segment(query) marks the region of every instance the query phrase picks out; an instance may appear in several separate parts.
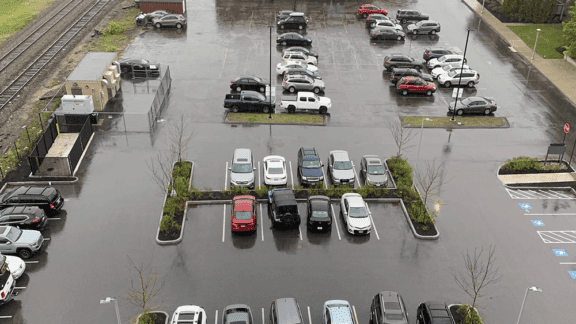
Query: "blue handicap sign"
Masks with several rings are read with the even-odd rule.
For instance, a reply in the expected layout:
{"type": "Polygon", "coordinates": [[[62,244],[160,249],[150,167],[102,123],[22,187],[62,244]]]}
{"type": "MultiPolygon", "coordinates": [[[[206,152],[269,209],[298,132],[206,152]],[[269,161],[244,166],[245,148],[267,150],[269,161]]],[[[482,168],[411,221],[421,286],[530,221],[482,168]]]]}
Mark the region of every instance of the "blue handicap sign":
{"type": "Polygon", "coordinates": [[[541,220],[532,220],[533,225],[536,226],[543,226],[545,225],[543,221],[541,220]]]}
{"type": "Polygon", "coordinates": [[[572,278],[572,279],[576,279],[576,271],[568,271],[570,275],[572,278]]]}
{"type": "Polygon", "coordinates": [[[520,207],[525,210],[531,209],[532,207],[527,203],[519,203],[520,207]]]}
{"type": "Polygon", "coordinates": [[[567,252],[563,249],[553,249],[553,253],[554,252],[556,256],[568,256],[567,252]]]}

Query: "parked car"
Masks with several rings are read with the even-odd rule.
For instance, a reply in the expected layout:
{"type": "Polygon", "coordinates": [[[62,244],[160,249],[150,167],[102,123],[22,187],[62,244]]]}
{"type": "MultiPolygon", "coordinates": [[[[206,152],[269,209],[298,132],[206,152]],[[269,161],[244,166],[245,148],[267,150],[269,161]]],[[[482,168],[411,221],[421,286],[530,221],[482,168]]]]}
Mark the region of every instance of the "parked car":
{"type": "Polygon", "coordinates": [[[231,80],[230,88],[237,91],[248,90],[258,91],[262,93],[266,92],[266,87],[270,85],[268,81],[255,76],[241,76],[231,80]]]}
{"type": "Polygon", "coordinates": [[[329,300],[324,303],[323,312],[323,324],[357,324],[355,318],[357,318],[353,315],[352,308],[348,302],[344,300],[329,300]]]}
{"type": "Polygon", "coordinates": [[[355,174],[352,163],[349,157],[348,152],[341,150],[336,150],[330,152],[328,159],[328,169],[331,179],[331,181],[334,186],[343,185],[350,185],[354,186],[355,174]]]}
{"type": "MultiPolygon", "coordinates": [[[[491,98],[475,96],[476,97],[470,97],[459,100],[456,106],[456,114],[460,115],[472,113],[482,113],[488,115],[496,111],[497,109],[497,103],[491,98]]],[[[454,112],[454,103],[450,103],[448,109],[451,114],[454,112]]]]}
{"type": "Polygon", "coordinates": [[[457,69],[446,74],[443,74],[438,77],[438,83],[446,87],[450,87],[452,85],[466,85],[471,88],[475,86],[479,81],[480,76],[476,71],[468,69],[460,70],[462,69],[457,69]]]}
{"type": "Polygon", "coordinates": [[[314,147],[301,147],[298,152],[298,176],[302,184],[307,185],[313,185],[320,184],[324,181],[323,166],[319,155],[314,147]]]}
{"type": "Polygon", "coordinates": [[[313,111],[322,114],[326,114],[331,107],[331,99],[326,97],[320,97],[311,92],[298,92],[297,95],[287,96],[283,96],[281,100],[280,106],[288,111],[288,113],[293,113],[299,110],[313,111]]]}
{"type": "Polygon", "coordinates": [[[428,82],[432,82],[434,81],[432,75],[424,73],[415,69],[405,68],[397,68],[391,71],[390,81],[394,84],[396,84],[398,80],[400,80],[402,77],[409,76],[419,77],[428,82]]]}
{"type": "Polygon", "coordinates": [[[402,26],[389,19],[384,19],[386,20],[377,20],[373,22],[372,22],[370,26],[373,28],[386,27],[390,27],[395,29],[399,31],[403,31],[403,30],[402,26]]]}
{"type": "Polygon", "coordinates": [[[26,268],[26,265],[24,261],[20,258],[15,256],[11,256],[5,255],[0,254],[0,269],[4,267],[4,265],[7,265],[8,269],[14,278],[15,279],[17,279],[21,277],[21,276],[24,272],[26,268]]]}
{"type": "Polygon", "coordinates": [[[144,25],[149,22],[148,15],[142,12],[141,12],[135,17],[136,25],[144,25]]]}
{"type": "Polygon", "coordinates": [[[274,186],[285,185],[287,184],[287,180],[286,161],[283,156],[272,155],[264,158],[263,161],[264,177],[264,181],[266,185],[274,186]]]}
{"type": "Polygon", "coordinates": [[[0,305],[6,304],[13,299],[13,292],[15,288],[16,281],[11,272],[8,268],[9,267],[7,263],[3,263],[0,267],[0,305]]]}
{"type": "Polygon", "coordinates": [[[293,61],[302,62],[306,64],[318,65],[317,64],[317,60],[315,57],[306,55],[302,52],[284,52],[282,57],[282,61],[293,61]]]}
{"type": "Polygon", "coordinates": [[[427,302],[420,304],[417,310],[417,324],[456,324],[451,314],[447,304],[442,302],[428,301],[427,302]]]}
{"type": "Polygon", "coordinates": [[[246,195],[238,196],[233,198],[231,206],[231,229],[232,233],[239,232],[255,232],[257,228],[256,198],[254,196],[246,195]]]}
{"type": "Polygon", "coordinates": [[[172,12],[168,10],[157,10],[146,14],[149,18],[150,22],[151,21],[153,20],[151,19],[160,18],[169,14],[172,14],[172,12]]]}
{"type": "Polygon", "coordinates": [[[230,173],[230,182],[231,186],[246,187],[252,189],[255,185],[255,181],[254,172],[256,169],[253,163],[253,157],[250,149],[241,148],[235,150],[233,155],[231,167],[229,167],[230,173]]]}
{"type": "Polygon", "coordinates": [[[300,308],[295,298],[279,298],[274,300],[271,304],[270,311],[270,324],[304,324],[300,308]]]}
{"type": "Polygon", "coordinates": [[[361,4],[359,8],[357,14],[365,18],[366,18],[371,14],[380,14],[387,15],[387,10],[383,8],[380,8],[376,6],[369,4],[361,4]]]}
{"type": "Polygon", "coordinates": [[[159,66],[144,59],[138,58],[126,58],[119,61],[120,67],[121,72],[122,76],[128,76],[129,72],[131,75],[135,74],[142,75],[140,74],[151,75],[159,75],[159,66]]]}
{"type": "Polygon", "coordinates": [[[446,65],[457,63],[462,64],[462,62],[467,63],[465,59],[464,59],[462,55],[452,54],[448,54],[450,55],[445,55],[439,58],[430,59],[427,63],[427,67],[431,70],[436,68],[438,67],[442,67],[446,65]]]}
{"type": "Polygon", "coordinates": [[[394,27],[380,27],[373,29],[370,34],[371,39],[374,40],[395,40],[400,41],[404,40],[406,35],[403,31],[395,29],[394,27]]]}
{"type": "Polygon", "coordinates": [[[364,155],[361,160],[360,171],[361,175],[364,179],[365,184],[369,185],[373,185],[376,187],[383,187],[387,185],[388,181],[388,174],[387,170],[385,166],[381,160],[377,155],[364,155]]]}
{"type": "Polygon", "coordinates": [[[278,21],[277,24],[278,28],[283,29],[299,29],[301,30],[306,28],[308,23],[308,20],[304,14],[305,13],[297,12],[293,12],[289,14],[287,18],[278,21]]]}
{"type": "Polygon", "coordinates": [[[307,55],[308,56],[312,56],[316,58],[318,61],[319,56],[320,55],[316,52],[308,49],[304,47],[296,46],[292,46],[294,47],[289,47],[284,49],[283,52],[283,54],[287,52],[301,52],[307,55]]]}
{"type": "Polygon", "coordinates": [[[370,323],[375,324],[407,324],[409,323],[407,310],[403,299],[399,293],[391,291],[382,291],[373,297],[370,312],[370,323]]]}
{"type": "Polygon", "coordinates": [[[356,234],[370,234],[371,230],[371,223],[369,210],[361,195],[356,193],[346,193],[342,195],[340,205],[341,203],[341,214],[347,229],[348,233],[355,235],[356,234]]]}
{"type": "Polygon", "coordinates": [[[386,16],[387,15],[381,14],[370,14],[366,19],[366,27],[374,27],[373,24],[378,20],[386,20],[391,19],[386,16]]]}
{"type": "Polygon", "coordinates": [[[414,24],[411,24],[407,26],[407,31],[408,33],[417,34],[431,34],[433,35],[440,32],[441,28],[441,25],[437,22],[429,20],[423,20],[425,21],[420,21],[414,24]]]}
{"type": "Polygon", "coordinates": [[[42,209],[47,215],[52,216],[56,215],[60,211],[64,204],[64,200],[59,192],[56,188],[48,187],[19,186],[12,189],[0,196],[0,209],[17,206],[37,206],[42,209]]]}
{"type": "Polygon", "coordinates": [[[424,50],[423,57],[423,58],[426,62],[429,60],[434,58],[438,58],[442,56],[452,54],[456,54],[455,52],[451,50],[444,47],[429,47],[424,50]]]}
{"type": "Polygon", "coordinates": [[[396,14],[396,19],[400,21],[403,25],[409,21],[415,21],[428,20],[430,15],[424,14],[416,10],[400,9],[399,9],[396,14]]]}
{"type": "Polygon", "coordinates": [[[280,10],[277,16],[276,17],[276,21],[282,20],[288,18],[290,14],[294,12],[295,11],[289,10],[280,10]]]}
{"type": "Polygon", "coordinates": [[[290,76],[295,75],[304,75],[314,79],[321,80],[323,80],[322,79],[321,75],[320,77],[317,72],[315,73],[303,68],[288,68],[284,74],[283,81],[287,80],[290,76]]]}
{"type": "Polygon", "coordinates": [[[312,40],[309,38],[301,35],[297,33],[292,32],[290,33],[286,33],[282,34],[277,37],[277,43],[283,46],[289,45],[302,46],[309,46],[312,44],[312,40]]]}
{"type": "Polygon", "coordinates": [[[183,324],[187,323],[200,324],[206,324],[206,315],[205,311],[202,307],[193,305],[184,305],[178,307],[172,316],[171,324],[183,324]]]}
{"type": "Polygon", "coordinates": [[[15,207],[10,207],[0,210],[0,226],[16,226],[22,228],[29,229],[33,229],[40,230],[44,228],[48,220],[44,210],[36,206],[13,206],[15,207]]]}
{"type": "Polygon", "coordinates": [[[313,231],[330,231],[333,217],[331,209],[330,198],[325,196],[310,196],[307,200],[307,226],[308,230],[313,231]]]}
{"type": "Polygon", "coordinates": [[[16,227],[10,226],[0,226],[0,253],[5,254],[16,254],[23,259],[29,259],[34,254],[40,252],[44,241],[44,239],[39,231],[33,230],[22,230],[16,227]]]}
{"type": "Polygon", "coordinates": [[[422,61],[403,54],[395,53],[397,54],[393,54],[385,56],[383,65],[389,72],[396,68],[400,67],[413,68],[417,70],[421,70],[424,66],[424,62],[422,61]]]}
{"type": "Polygon", "coordinates": [[[175,27],[179,29],[186,27],[187,21],[187,19],[182,15],[173,14],[169,14],[159,18],[154,18],[152,21],[154,25],[156,28],[169,27],[175,27]]]}
{"type": "Polygon", "coordinates": [[[437,88],[435,84],[431,82],[424,81],[424,80],[418,77],[404,77],[398,81],[396,85],[397,90],[403,95],[405,96],[411,93],[424,93],[428,96],[432,96],[433,93],[436,92],[437,88]]]}
{"type": "Polygon", "coordinates": [[[226,94],[224,101],[224,108],[229,108],[232,112],[236,113],[240,111],[253,111],[265,113],[269,113],[271,108],[273,112],[275,109],[275,101],[274,99],[254,91],[241,91],[241,94],[226,94]]]}
{"type": "Polygon", "coordinates": [[[293,93],[300,91],[312,91],[317,94],[325,91],[325,85],[322,80],[314,79],[307,76],[301,75],[291,75],[284,79],[282,85],[284,90],[293,93]]]}
{"type": "Polygon", "coordinates": [[[437,79],[440,75],[450,73],[448,72],[455,71],[465,69],[469,69],[468,65],[464,64],[463,68],[461,62],[459,63],[454,63],[446,65],[442,67],[438,67],[434,69],[432,69],[431,74],[434,79],[437,79]]]}
{"type": "Polygon", "coordinates": [[[249,306],[244,304],[237,304],[233,305],[230,305],[224,308],[222,315],[222,324],[253,324],[253,318],[251,310],[249,306]]]}
{"type": "Polygon", "coordinates": [[[305,69],[312,73],[316,73],[318,72],[318,68],[314,65],[309,65],[302,62],[292,61],[285,61],[277,64],[277,73],[284,76],[289,70],[296,69],[305,69]]]}
{"type": "Polygon", "coordinates": [[[274,227],[282,226],[288,228],[298,228],[301,222],[301,218],[296,199],[292,190],[287,188],[279,188],[268,191],[268,214],[272,221],[274,227]]]}

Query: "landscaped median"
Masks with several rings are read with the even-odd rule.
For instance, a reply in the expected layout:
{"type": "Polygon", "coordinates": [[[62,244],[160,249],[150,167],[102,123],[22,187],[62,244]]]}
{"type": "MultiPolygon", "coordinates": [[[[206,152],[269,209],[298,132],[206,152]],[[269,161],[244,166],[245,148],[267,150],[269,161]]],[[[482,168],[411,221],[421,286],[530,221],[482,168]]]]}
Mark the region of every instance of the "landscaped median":
{"type": "Polygon", "coordinates": [[[269,118],[269,114],[253,113],[236,113],[228,112],[224,118],[224,122],[234,124],[274,124],[297,125],[325,126],[325,119],[324,115],[310,114],[271,114],[271,118],[269,118]]]}
{"type": "Polygon", "coordinates": [[[464,116],[466,117],[456,116],[452,122],[452,116],[402,116],[401,119],[404,127],[422,127],[422,123],[424,128],[446,128],[450,127],[455,128],[506,128],[510,127],[506,117],[475,116],[464,116]]]}
{"type": "Polygon", "coordinates": [[[520,156],[509,160],[500,167],[498,171],[498,178],[502,181],[504,185],[525,185],[536,184],[540,185],[549,184],[572,186],[576,183],[576,171],[565,161],[544,161],[524,156],[520,156]]]}

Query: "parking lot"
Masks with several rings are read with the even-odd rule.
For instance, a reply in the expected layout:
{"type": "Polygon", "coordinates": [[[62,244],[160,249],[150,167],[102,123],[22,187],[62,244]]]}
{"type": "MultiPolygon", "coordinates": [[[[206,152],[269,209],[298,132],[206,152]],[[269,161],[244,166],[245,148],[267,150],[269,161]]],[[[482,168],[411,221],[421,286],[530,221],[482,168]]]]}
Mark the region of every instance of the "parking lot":
{"type": "MultiPolygon", "coordinates": [[[[170,99],[161,119],[169,122],[183,113],[189,114],[196,134],[187,157],[194,162],[193,187],[220,190],[227,184],[227,166],[235,148],[250,148],[261,169],[264,156],[280,155],[290,162],[288,186],[300,184],[296,174],[297,150],[303,146],[315,146],[325,164],[330,150],[348,150],[357,171],[362,156],[371,153],[387,159],[399,151],[385,123],[404,115],[446,115],[453,88],[441,88],[431,97],[420,95],[400,96],[390,84],[382,65],[385,54],[401,52],[421,59],[424,48],[434,45],[464,49],[467,26],[479,30],[471,34],[467,52],[468,64],[482,75],[476,88],[464,89],[464,96],[478,95],[492,97],[499,103],[495,116],[507,116],[512,128],[463,130],[424,129],[420,146],[418,135],[402,153],[413,167],[419,151],[419,166],[434,159],[442,163],[448,181],[441,187],[442,208],[436,222],[441,236],[436,242],[415,239],[398,205],[368,202],[376,230],[370,236],[354,237],[346,233],[338,215],[340,206],[333,200],[336,223],[329,234],[308,233],[303,223],[298,231],[273,230],[264,205],[258,208],[259,230],[252,236],[234,236],[230,232],[230,206],[199,206],[189,210],[182,242],[175,246],[158,246],[154,240],[164,197],[151,178],[145,162],[167,147],[167,124],[161,121],[153,134],[116,131],[96,133],[82,165],[77,185],[58,186],[66,200],[64,210],[42,235],[51,239],[44,253],[31,259],[26,273],[17,283],[22,292],[0,311],[12,323],[76,323],[80,318],[87,323],[115,323],[114,306],[98,304],[105,297],[118,297],[123,323],[140,312],[123,298],[130,285],[129,257],[137,263],[148,262],[167,281],[158,301],[170,315],[179,305],[190,304],[205,306],[209,323],[219,323],[215,312],[233,303],[246,303],[252,308],[256,323],[266,323],[273,298],[296,297],[308,324],[321,322],[321,306],[328,299],[346,299],[353,305],[360,323],[368,323],[370,300],[379,290],[399,291],[406,303],[411,323],[415,323],[417,306],[424,301],[469,302],[467,295],[457,287],[449,271],[462,267],[462,253],[480,246],[497,245],[497,263],[504,280],[485,289],[481,312],[488,322],[511,323],[517,318],[525,288],[538,285],[544,292],[530,294],[522,317],[528,323],[571,323],[575,283],[568,271],[576,270],[573,232],[576,228],[574,201],[564,192],[509,192],[494,175],[504,160],[518,155],[542,156],[548,143],[559,136],[552,126],[575,118],[558,109],[568,102],[536,71],[527,68],[491,30],[485,28],[461,2],[381,2],[392,17],[399,7],[422,10],[443,25],[441,34],[410,36],[404,42],[388,41],[370,42],[364,22],[356,17],[357,3],[205,1],[201,0],[189,11],[187,30],[152,29],[139,36],[124,56],[141,57],[169,66],[173,80],[170,99]],[[251,126],[222,124],[225,109],[221,106],[231,78],[248,73],[268,79],[269,30],[266,26],[280,9],[304,11],[311,19],[305,34],[314,40],[312,48],[320,54],[319,68],[333,104],[327,126],[251,126]],[[518,203],[529,203],[533,208],[526,212],[518,203]]],[[[278,89],[281,80],[273,73],[282,49],[272,44],[272,84],[278,89]]],[[[131,87],[130,81],[123,80],[122,87],[131,87]]],[[[304,218],[304,204],[298,204],[304,218]]],[[[272,29],[272,42],[278,33],[272,29]]]]}

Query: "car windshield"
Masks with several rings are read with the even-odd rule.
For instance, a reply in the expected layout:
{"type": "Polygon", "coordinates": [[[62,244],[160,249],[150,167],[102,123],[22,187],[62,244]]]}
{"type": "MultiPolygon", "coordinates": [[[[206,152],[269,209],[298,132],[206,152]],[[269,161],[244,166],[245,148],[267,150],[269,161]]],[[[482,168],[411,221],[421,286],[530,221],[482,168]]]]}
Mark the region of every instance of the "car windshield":
{"type": "Polygon", "coordinates": [[[266,97],[264,95],[257,93],[255,94],[253,94],[257,96],[260,101],[265,101],[266,99],[266,97]]]}
{"type": "Polygon", "coordinates": [[[312,213],[312,217],[328,217],[328,212],[326,211],[313,211],[312,213]]]}
{"type": "Polygon", "coordinates": [[[248,220],[252,218],[252,213],[249,211],[236,211],[235,214],[235,218],[238,220],[248,220]]]}
{"type": "Polygon", "coordinates": [[[453,77],[456,75],[456,71],[450,71],[448,74],[448,76],[453,77]]]}
{"type": "Polygon", "coordinates": [[[143,59],[141,59],[141,63],[146,64],[150,63],[146,60],[144,59],[143,59]]]}
{"type": "Polygon", "coordinates": [[[278,208],[278,212],[281,216],[287,214],[296,214],[298,213],[297,206],[293,205],[288,205],[284,206],[279,206],[278,208]]]}
{"type": "Polygon", "coordinates": [[[446,56],[443,56],[439,58],[438,60],[439,62],[443,62],[448,58],[446,56]]]}
{"type": "Polygon", "coordinates": [[[369,166],[368,169],[368,173],[370,174],[379,175],[384,174],[385,171],[384,166],[380,165],[381,166],[369,166]]]}
{"type": "Polygon", "coordinates": [[[336,161],[334,164],[334,169],[339,170],[347,170],[352,169],[352,165],[350,161],[336,161]]]}
{"type": "Polygon", "coordinates": [[[420,21],[415,24],[415,25],[419,27],[422,26],[422,22],[420,21]]]}
{"type": "Polygon", "coordinates": [[[367,216],[367,212],[365,208],[366,207],[350,207],[349,214],[350,217],[365,217],[367,216]]]}
{"type": "Polygon", "coordinates": [[[23,232],[19,229],[15,227],[11,227],[7,234],[6,235],[7,238],[14,242],[18,240],[22,233],[23,232]]]}
{"type": "Polygon", "coordinates": [[[471,101],[469,98],[464,98],[466,99],[461,100],[461,103],[464,105],[469,105],[471,101]]]}
{"type": "Polygon", "coordinates": [[[232,166],[232,172],[239,173],[249,173],[253,171],[252,168],[251,164],[247,163],[234,163],[232,166]]]}
{"type": "Polygon", "coordinates": [[[269,168],[268,171],[269,174],[283,174],[283,169],[281,168],[269,168]]]}
{"type": "Polygon", "coordinates": [[[448,70],[452,69],[453,66],[449,65],[447,65],[442,68],[444,71],[450,71],[448,70]]]}
{"type": "Polygon", "coordinates": [[[385,314],[385,318],[389,321],[399,321],[404,320],[404,316],[401,314],[385,314]]]}
{"type": "Polygon", "coordinates": [[[320,162],[319,160],[305,161],[307,160],[303,161],[303,167],[306,168],[317,168],[321,167],[320,162]]]}

